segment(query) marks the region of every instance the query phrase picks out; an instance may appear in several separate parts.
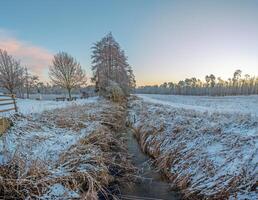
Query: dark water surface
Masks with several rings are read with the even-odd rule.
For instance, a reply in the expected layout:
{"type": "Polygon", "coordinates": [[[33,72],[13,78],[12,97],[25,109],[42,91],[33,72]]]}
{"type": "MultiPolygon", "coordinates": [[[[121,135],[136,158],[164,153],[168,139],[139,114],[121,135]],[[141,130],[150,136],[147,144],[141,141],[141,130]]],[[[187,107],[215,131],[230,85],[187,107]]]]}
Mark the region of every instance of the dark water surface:
{"type": "Polygon", "coordinates": [[[152,168],[148,162],[149,157],[142,152],[139,145],[137,141],[134,137],[132,131],[128,127],[126,136],[127,138],[127,142],[129,153],[133,156],[132,159],[134,164],[140,171],[140,176],[142,177],[138,182],[133,184],[132,187],[123,187],[121,190],[122,195],[122,199],[136,199],[134,200],[146,199],[153,200],[151,199],[168,200],[177,200],[181,199],[179,193],[175,191],[171,191],[169,185],[166,181],[162,179],[161,175],[152,168]]]}

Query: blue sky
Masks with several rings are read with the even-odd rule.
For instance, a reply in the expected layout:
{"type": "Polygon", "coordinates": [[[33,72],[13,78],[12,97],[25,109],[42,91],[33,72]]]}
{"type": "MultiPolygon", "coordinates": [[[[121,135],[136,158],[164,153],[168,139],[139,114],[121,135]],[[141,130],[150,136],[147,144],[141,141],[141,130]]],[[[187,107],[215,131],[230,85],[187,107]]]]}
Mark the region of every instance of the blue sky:
{"type": "Polygon", "coordinates": [[[218,0],[214,1],[205,0],[201,1],[145,0],[97,0],[91,1],[73,0],[15,1],[9,0],[1,2],[0,37],[0,48],[5,48],[35,72],[40,74],[43,79],[47,79],[47,69],[53,54],[59,51],[66,51],[76,57],[84,67],[90,77],[90,57],[92,44],[111,31],[126,53],[135,72],[138,85],[160,83],[164,81],[175,81],[194,76],[202,79],[207,74],[212,73],[223,78],[229,77],[235,69],[241,68],[243,72],[258,75],[258,1],[253,0],[239,1],[222,1],[218,0]]]}

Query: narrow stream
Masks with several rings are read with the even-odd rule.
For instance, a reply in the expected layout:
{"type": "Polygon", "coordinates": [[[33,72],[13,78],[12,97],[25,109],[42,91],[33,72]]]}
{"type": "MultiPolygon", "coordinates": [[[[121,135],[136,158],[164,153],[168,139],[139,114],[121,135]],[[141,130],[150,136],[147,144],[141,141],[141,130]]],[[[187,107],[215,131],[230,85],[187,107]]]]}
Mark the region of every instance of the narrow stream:
{"type": "Polygon", "coordinates": [[[132,132],[130,128],[127,128],[127,142],[129,153],[133,156],[132,159],[134,164],[140,171],[140,176],[142,177],[138,182],[133,184],[132,187],[126,187],[121,190],[122,195],[122,199],[127,200],[131,199],[138,200],[148,199],[149,200],[155,199],[158,200],[179,200],[180,198],[179,193],[170,190],[169,185],[166,181],[162,180],[162,178],[160,174],[154,170],[152,168],[148,162],[149,157],[142,152],[139,145],[137,141],[134,137],[132,132]]]}

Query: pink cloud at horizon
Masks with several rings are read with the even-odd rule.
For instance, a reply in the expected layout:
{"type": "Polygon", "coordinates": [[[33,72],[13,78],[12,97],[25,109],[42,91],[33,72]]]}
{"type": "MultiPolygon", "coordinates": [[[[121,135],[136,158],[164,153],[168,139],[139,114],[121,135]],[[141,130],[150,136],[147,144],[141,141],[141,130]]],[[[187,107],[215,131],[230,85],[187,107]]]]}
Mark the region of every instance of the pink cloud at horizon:
{"type": "Polygon", "coordinates": [[[53,55],[53,54],[48,51],[48,50],[29,43],[27,42],[21,41],[13,37],[0,34],[0,49],[6,50],[9,54],[20,60],[22,65],[28,67],[28,68],[33,73],[39,76],[41,81],[46,81],[49,79],[46,75],[46,71],[47,71],[52,59],[53,55]]]}

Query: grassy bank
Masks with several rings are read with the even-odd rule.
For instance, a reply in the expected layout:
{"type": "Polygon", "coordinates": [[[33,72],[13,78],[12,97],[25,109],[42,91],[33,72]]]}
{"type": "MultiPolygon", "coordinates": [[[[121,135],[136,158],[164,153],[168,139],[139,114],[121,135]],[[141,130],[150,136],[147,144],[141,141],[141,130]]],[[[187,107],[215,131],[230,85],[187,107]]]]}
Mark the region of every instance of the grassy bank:
{"type": "Polygon", "coordinates": [[[257,192],[257,183],[258,179],[257,174],[257,145],[258,141],[257,134],[257,129],[258,123],[257,118],[250,115],[200,112],[192,110],[157,104],[144,102],[137,98],[133,98],[130,102],[130,119],[136,137],[143,151],[152,157],[155,165],[167,178],[173,187],[180,189],[186,199],[256,199],[258,195],[257,192]]]}
{"type": "Polygon", "coordinates": [[[65,199],[115,199],[119,182],[129,182],[134,169],[129,160],[123,137],[117,132],[124,127],[125,106],[121,104],[117,104],[101,99],[95,102],[82,105],[77,105],[66,108],[58,109],[28,116],[17,116],[14,121],[14,126],[3,136],[2,141],[0,172],[0,198],[5,199],[24,199],[28,198],[37,199],[43,198],[48,199],[58,198],[65,199]]]}

